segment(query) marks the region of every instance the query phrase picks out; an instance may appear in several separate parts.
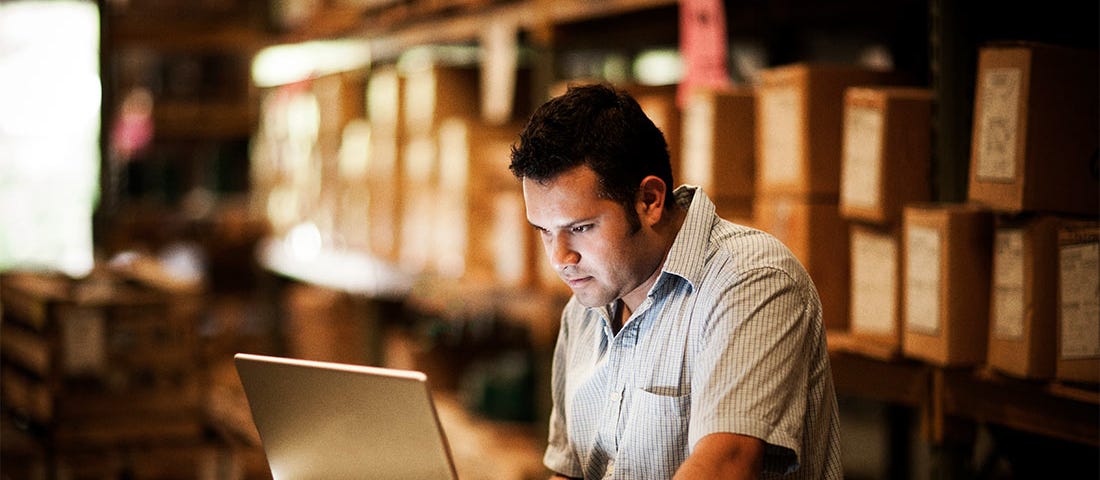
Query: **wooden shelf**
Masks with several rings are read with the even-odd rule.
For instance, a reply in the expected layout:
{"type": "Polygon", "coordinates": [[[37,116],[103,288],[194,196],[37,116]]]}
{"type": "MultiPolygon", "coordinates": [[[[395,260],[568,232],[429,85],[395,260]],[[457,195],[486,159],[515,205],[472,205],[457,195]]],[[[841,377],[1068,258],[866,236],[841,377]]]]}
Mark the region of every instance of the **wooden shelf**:
{"type": "MultiPolygon", "coordinates": [[[[608,0],[597,2],[578,0],[559,1],[547,0],[525,0],[510,2],[498,2],[475,9],[460,10],[456,13],[428,15],[396,21],[365,21],[361,27],[348,34],[352,36],[365,39],[370,43],[373,57],[383,59],[395,57],[403,51],[413,46],[436,43],[465,42],[479,39],[486,26],[496,23],[515,25],[518,29],[536,31],[553,25],[618,15],[648,9],[677,5],[676,0],[608,0]]],[[[668,18],[669,22],[675,24],[679,20],[675,18],[668,18]]]]}
{"type": "Polygon", "coordinates": [[[414,279],[391,265],[364,254],[353,252],[322,251],[307,257],[296,255],[293,250],[286,242],[276,239],[269,239],[262,242],[257,253],[259,263],[268,270],[286,277],[354,295],[380,299],[404,299],[412,289],[414,279]]]}
{"type": "Polygon", "coordinates": [[[1007,377],[985,369],[961,368],[941,368],[910,359],[883,357],[879,347],[861,345],[845,332],[829,332],[830,356],[836,389],[838,394],[916,408],[919,412],[926,439],[934,445],[971,440],[973,423],[982,423],[998,425],[1022,431],[1094,446],[1100,446],[1100,392],[1087,388],[1053,382],[1029,381],[1007,377]]]}
{"type": "MultiPolygon", "coordinates": [[[[1100,447],[1100,406],[1094,398],[1086,399],[1085,391],[1079,391],[1075,394],[1055,393],[1045,382],[1031,382],[994,375],[982,371],[943,369],[934,369],[933,400],[936,404],[934,409],[942,413],[936,422],[949,422],[954,418],[1001,425],[1024,431],[1100,447]]],[[[933,433],[942,437],[949,434],[937,426],[933,433]]]]}

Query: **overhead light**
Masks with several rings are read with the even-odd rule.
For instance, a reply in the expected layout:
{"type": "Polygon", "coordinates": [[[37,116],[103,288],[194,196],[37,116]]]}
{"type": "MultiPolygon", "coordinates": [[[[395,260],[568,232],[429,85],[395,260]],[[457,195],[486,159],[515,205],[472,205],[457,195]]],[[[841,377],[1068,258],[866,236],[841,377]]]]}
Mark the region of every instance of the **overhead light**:
{"type": "Polygon", "coordinates": [[[315,77],[365,68],[371,64],[371,54],[369,42],[361,40],[331,40],[306,42],[298,44],[279,45],[266,48],[260,51],[252,61],[252,81],[259,87],[270,87],[289,84],[315,77]]]}
{"type": "Polygon", "coordinates": [[[638,83],[645,85],[667,85],[679,83],[683,75],[683,63],[679,51],[673,48],[657,49],[645,51],[637,56],[633,65],[634,76],[638,83]]]}

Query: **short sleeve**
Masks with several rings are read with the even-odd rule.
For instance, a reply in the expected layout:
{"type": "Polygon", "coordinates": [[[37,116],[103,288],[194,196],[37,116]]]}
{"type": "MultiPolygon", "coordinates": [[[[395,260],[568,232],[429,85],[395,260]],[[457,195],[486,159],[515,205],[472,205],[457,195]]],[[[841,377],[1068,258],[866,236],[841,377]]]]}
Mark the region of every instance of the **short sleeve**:
{"type": "Polygon", "coordinates": [[[807,407],[808,378],[810,366],[806,348],[817,301],[809,286],[800,284],[784,271],[769,267],[760,267],[744,272],[714,293],[715,302],[702,332],[703,340],[692,378],[693,398],[689,431],[689,444],[692,448],[703,436],[718,432],[730,432],[759,438],[767,443],[765,469],[781,473],[796,468],[801,454],[802,430],[807,407]]]}

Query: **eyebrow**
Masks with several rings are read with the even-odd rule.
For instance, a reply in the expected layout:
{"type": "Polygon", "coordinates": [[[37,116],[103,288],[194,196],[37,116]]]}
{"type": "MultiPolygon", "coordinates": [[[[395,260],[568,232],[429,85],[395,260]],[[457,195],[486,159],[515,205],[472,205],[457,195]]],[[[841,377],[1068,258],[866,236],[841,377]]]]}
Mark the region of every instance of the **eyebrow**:
{"type": "Polygon", "coordinates": [[[560,229],[570,229],[577,226],[591,223],[595,223],[596,217],[595,216],[575,220],[559,225],[550,228],[541,226],[534,223],[528,220],[529,225],[537,229],[546,230],[550,230],[551,228],[560,229]]]}

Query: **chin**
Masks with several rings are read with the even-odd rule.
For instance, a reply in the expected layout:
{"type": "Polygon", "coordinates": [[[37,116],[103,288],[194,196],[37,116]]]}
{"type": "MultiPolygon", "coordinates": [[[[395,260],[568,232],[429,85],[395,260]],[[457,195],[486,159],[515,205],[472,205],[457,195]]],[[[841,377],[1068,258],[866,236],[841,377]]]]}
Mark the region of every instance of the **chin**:
{"type": "Polygon", "coordinates": [[[609,299],[581,292],[574,291],[573,294],[576,299],[583,305],[590,308],[597,307],[601,307],[607,305],[615,300],[614,298],[609,299]]]}

